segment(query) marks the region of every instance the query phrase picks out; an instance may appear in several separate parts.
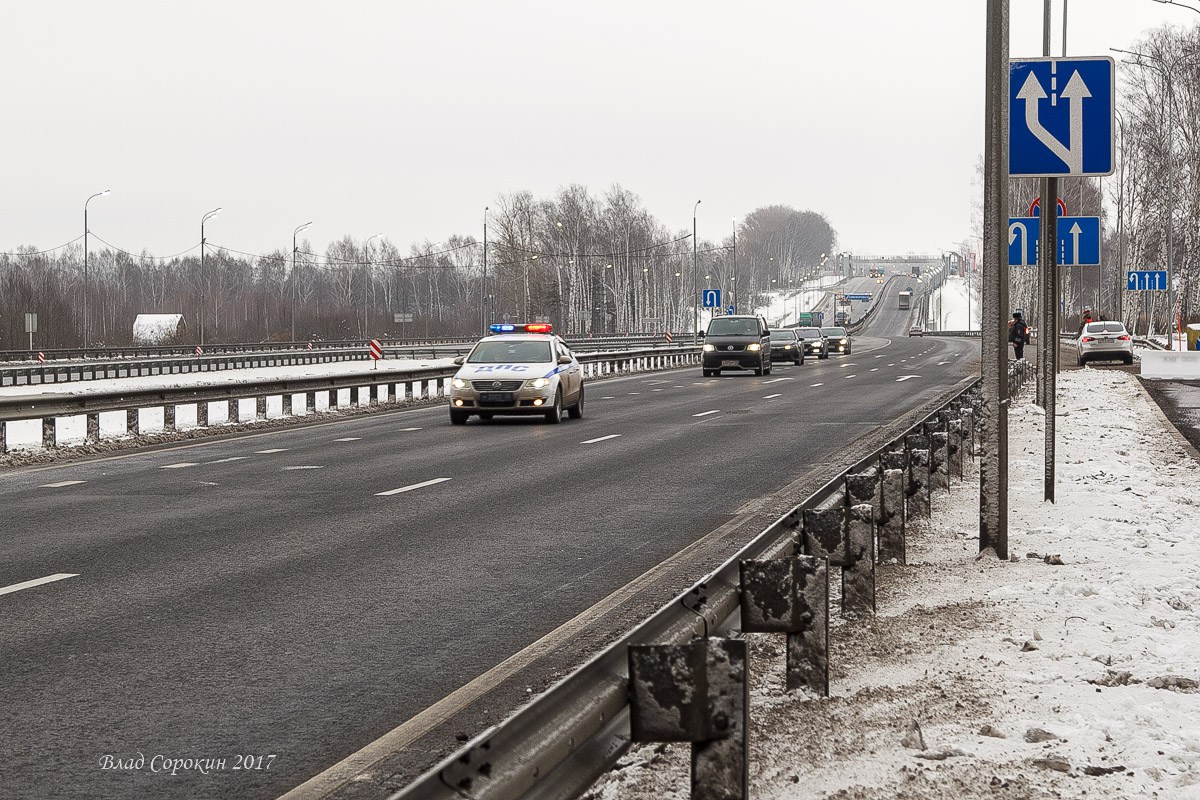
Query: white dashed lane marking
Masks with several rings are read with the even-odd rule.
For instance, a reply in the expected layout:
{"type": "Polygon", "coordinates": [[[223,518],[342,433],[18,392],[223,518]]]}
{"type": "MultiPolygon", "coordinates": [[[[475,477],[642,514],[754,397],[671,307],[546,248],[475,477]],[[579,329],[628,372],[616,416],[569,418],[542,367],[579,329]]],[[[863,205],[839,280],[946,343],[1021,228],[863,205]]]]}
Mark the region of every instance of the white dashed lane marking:
{"type": "Polygon", "coordinates": [[[848,375],[844,376],[844,379],[848,379],[855,378],[856,376],[856,374],[850,374],[852,375],[848,375]]]}
{"type": "Polygon", "coordinates": [[[210,462],[205,462],[208,464],[218,464],[232,462],[240,460],[244,460],[250,457],[246,456],[237,456],[233,457],[229,457],[212,461],[210,462]]]}
{"type": "Polygon", "coordinates": [[[39,488],[60,488],[75,485],[86,483],[86,481],[80,480],[67,480],[43,485],[39,488]]]}
{"type": "Polygon", "coordinates": [[[357,441],[361,439],[361,437],[346,437],[333,440],[336,442],[346,442],[357,441]]]}
{"type": "Polygon", "coordinates": [[[174,464],[165,465],[160,468],[162,469],[178,469],[192,467],[198,464],[195,462],[182,462],[174,464]]]}
{"type": "Polygon", "coordinates": [[[323,468],[322,466],[316,465],[299,465],[297,466],[290,466],[281,468],[284,471],[307,470],[314,470],[323,468]]]}
{"type": "Polygon", "coordinates": [[[581,442],[581,444],[591,444],[600,442],[612,439],[618,438],[622,435],[616,434],[611,434],[609,435],[603,436],[587,440],[581,442]]]}
{"type": "Polygon", "coordinates": [[[604,396],[599,399],[616,399],[615,396],[604,396]]]}
{"type": "Polygon", "coordinates": [[[11,593],[70,578],[77,577],[78,574],[59,573],[40,578],[19,583],[0,588],[0,595],[11,593]]]}
{"type": "Polygon", "coordinates": [[[763,380],[763,385],[771,384],[782,381],[790,381],[796,379],[792,377],[782,377],[764,381],[763,380]]]}
{"type": "Polygon", "coordinates": [[[921,377],[917,375],[905,375],[897,378],[896,381],[899,382],[907,381],[907,380],[921,377]]]}
{"type": "Polygon", "coordinates": [[[418,431],[423,429],[419,427],[409,427],[400,429],[401,432],[413,432],[418,431]]]}
{"type": "Polygon", "coordinates": [[[810,385],[814,388],[816,387],[819,387],[825,385],[822,383],[815,383],[810,385]]]}
{"type": "Polygon", "coordinates": [[[437,478],[411,485],[399,488],[378,493],[376,496],[390,496],[408,492],[425,487],[434,485],[451,480],[451,478],[437,478]]]}
{"type": "Polygon", "coordinates": [[[713,414],[719,413],[719,410],[712,410],[704,412],[691,415],[694,417],[701,417],[713,414]]]}
{"type": "Polygon", "coordinates": [[[273,448],[257,451],[254,452],[257,454],[270,454],[284,452],[289,448],[273,448]]]}
{"type": "Polygon", "coordinates": [[[769,400],[770,399],[778,398],[778,397],[782,396],[781,394],[777,393],[776,394],[772,394],[764,397],[763,399],[769,400]]]}

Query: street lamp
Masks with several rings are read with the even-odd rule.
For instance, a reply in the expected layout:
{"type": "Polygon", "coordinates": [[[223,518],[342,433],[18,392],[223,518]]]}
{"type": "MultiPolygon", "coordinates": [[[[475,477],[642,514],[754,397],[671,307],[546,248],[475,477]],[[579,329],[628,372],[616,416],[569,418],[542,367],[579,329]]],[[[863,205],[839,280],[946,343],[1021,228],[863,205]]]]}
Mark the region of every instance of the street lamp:
{"type": "Polygon", "coordinates": [[[481,316],[480,320],[481,330],[481,334],[486,334],[488,330],[487,314],[488,298],[486,294],[487,264],[487,226],[489,206],[485,206],[483,217],[483,239],[482,262],[482,270],[480,294],[481,316]]]}
{"type": "Polygon", "coordinates": [[[1195,7],[1184,3],[1178,2],[1175,0],[1155,0],[1155,2],[1186,8],[1194,11],[1200,14],[1200,8],[1195,7]]]}
{"type": "Polygon", "coordinates": [[[369,312],[368,301],[368,289],[370,282],[369,277],[372,271],[371,267],[369,246],[372,240],[383,235],[381,232],[368,237],[364,245],[364,254],[365,258],[364,269],[364,308],[363,331],[364,340],[368,338],[368,316],[369,312]]]}
{"type": "Polygon", "coordinates": [[[523,291],[523,321],[529,322],[529,284],[528,280],[529,274],[529,263],[539,257],[535,254],[524,262],[523,279],[524,284],[523,291]]]}
{"type": "Polygon", "coordinates": [[[692,326],[693,330],[693,343],[698,345],[699,339],[699,333],[698,329],[700,316],[699,309],[698,265],[697,252],[697,242],[696,235],[697,227],[696,223],[697,215],[697,209],[702,200],[697,200],[694,205],[693,214],[693,287],[694,313],[692,326]]]}
{"type": "Polygon", "coordinates": [[[732,241],[731,288],[733,291],[732,303],[737,311],[736,277],[737,279],[737,249],[736,226],[736,217],[731,217],[732,229],[732,241]]]}
{"type": "Polygon", "coordinates": [[[107,189],[101,192],[91,195],[85,200],[84,221],[85,226],[84,247],[85,253],[83,295],[83,348],[86,349],[88,345],[89,322],[88,309],[89,266],[88,239],[89,232],[88,223],[88,203],[94,198],[110,194],[111,190],[107,189]]]}
{"type": "Polygon", "coordinates": [[[200,312],[199,316],[200,330],[200,345],[203,346],[204,342],[204,322],[205,300],[204,287],[207,275],[205,267],[206,253],[205,244],[206,240],[205,235],[205,223],[210,219],[216,216],[223,208],[219,207],[208,212],[202,217],[201,224],[201,265],[200,288],[200,312]]]}
{"type": "Polygon", "coordinates": [[[311,221],[296,228],[293,233],[292,267],[290,276],[291,290],[291,338],[292,342],[296,342],[295,322],[296,300],[297,295],[296,278],[296,259],[298,250],[297,243],[297,235],[313,224],[311,221]]]}

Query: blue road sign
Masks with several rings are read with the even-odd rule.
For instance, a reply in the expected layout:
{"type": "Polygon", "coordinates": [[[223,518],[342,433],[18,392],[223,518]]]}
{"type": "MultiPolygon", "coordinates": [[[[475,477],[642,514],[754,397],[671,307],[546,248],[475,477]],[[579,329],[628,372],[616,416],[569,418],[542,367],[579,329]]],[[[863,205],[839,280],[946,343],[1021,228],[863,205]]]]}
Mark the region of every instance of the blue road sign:
{"type": "Polygon", "coordinates": [[[1168,287],[1167,274],[1166,270],[1145,270],[1141,271],[1127,271],[1127,290],[1135,291],[1144,290],[1158,290],[1165,291],[1168,287]]]}
{"type": "Polygon", "coordinates": [[[735,312],[735,306],[731,304],[731,305],[728,306],[727,311],[728,314],[733,315],[735,312]]]}
{"type": "Polygon", "coordinates": [[[872,294],[847,294],[845,296],[847,300],[856,301],[870,301],[872,294]]]}
{"type": "MultiPolygon", "coordinates": [[[[1059,217],[1057,223],[1057,265],[1062,266],[1098,266],[1100,262],[1100,217],[1059,217]]],[[[1018,217],[1009,219],[1008,236],[1009,240],[1009,266],[1026,266],[1038,264],[1041,217],[1018,217]]]]}
{"type": "Polygon", "coordinates": [[[705,289],[702,293],[702,304],[704,308],[719,308],[721,304],[721,291],[718,289],[705,289]]]}
{"type": "Polygon", "coordinates": [[[1014,59],[1010,61],[1010,116],[1009,171],[1011,176],[1091,176],[1110,175],[1114,172],[1115,152],[1114,122],[1115,108],[1115,62],[1109,57],[1014,59]]]}

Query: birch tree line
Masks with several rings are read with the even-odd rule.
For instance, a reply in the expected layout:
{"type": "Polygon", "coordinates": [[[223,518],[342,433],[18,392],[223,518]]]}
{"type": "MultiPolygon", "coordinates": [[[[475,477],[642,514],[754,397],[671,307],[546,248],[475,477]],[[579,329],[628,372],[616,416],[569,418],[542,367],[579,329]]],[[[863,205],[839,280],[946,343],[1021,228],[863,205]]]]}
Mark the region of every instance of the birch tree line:
{"type": "MultiPolygon", "coordinates": [[[[561,333],[579,335],[621,332],[691,331],[698,289],[719,288],[744,311],[758,304],[762,292],[799,285],[836,246],[836,233],[822,214],[780,206],[761,207],[716,237],[701,236],[693,248],[691,226],[671,228],[654,216],[634,193],[616,185],[599,197],[581,185],[569,185],[548,199],[520,191],[498,197],[488,208],[486,268],[482,234],[456,234],[444,242],[421,241],[404,252],[385,236],[366,241],[343,235],[317,254],[309,241],[299,241],[296,254],[282,249],[260,254],[243,252],[210,237],[202,264],[198,245],[170,257],[122,250],[91,234],[87,277],[89,344],[131,345],[133,321],[138,313],[179,313],[185,317],[187,343],[199,341],[202,327],[206,342],[285,341],[295,339],[427,338],[476,335],[490,322],[549,319],[561,333]]],[[[40,315],[34,348],[78,347],[83,341],[84,260],[82,239],[48,251],[29,246],[0,254],[0,350],[25,350],[24,312],[40,315]]]]}

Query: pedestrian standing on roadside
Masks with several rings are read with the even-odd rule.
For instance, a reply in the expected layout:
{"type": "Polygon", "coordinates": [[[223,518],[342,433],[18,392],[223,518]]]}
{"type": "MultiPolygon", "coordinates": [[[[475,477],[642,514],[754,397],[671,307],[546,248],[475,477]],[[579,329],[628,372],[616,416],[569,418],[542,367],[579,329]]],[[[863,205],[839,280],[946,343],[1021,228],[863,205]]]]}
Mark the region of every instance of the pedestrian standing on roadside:
{"type": "Polygon", "coordinates": [[[1014,312],[1013,317],[1009,325],[1009,340],[1013,345],[1015,356],[1018,361],[1024,359],[1024,349],[1029,337],[1028,325],[1024,322],[1021,312],[1014,312]]]}

